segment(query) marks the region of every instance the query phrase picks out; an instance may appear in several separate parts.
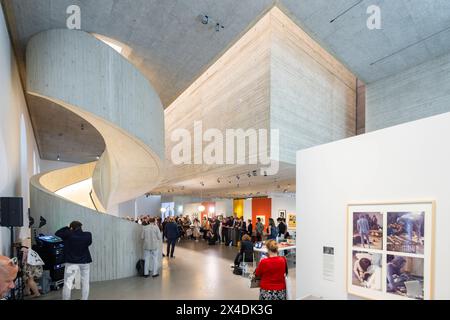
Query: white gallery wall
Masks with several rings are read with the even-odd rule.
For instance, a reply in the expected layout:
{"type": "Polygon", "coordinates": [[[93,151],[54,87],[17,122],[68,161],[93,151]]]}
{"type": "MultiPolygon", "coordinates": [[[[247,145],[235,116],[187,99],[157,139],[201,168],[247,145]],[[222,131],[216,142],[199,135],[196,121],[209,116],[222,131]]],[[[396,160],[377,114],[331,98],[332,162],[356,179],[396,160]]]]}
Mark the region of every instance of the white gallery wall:
{"type": "Polygon", "coordinates": [[[215,211],[217,215],[230,216],[233,214],[233,200],[231,199],[216,199],[218,200],[213,200],[211,201],[215,201],[216,205],[215,211]]]}
{"type": "Polygon", "coordinates": [[[295,215],[296,211],[296,201],[295,194],[271,194],[270,197],[272,200],[272,211],[271,215],[272,219],[276,220],[279,216],[279,211],[281,210],[285,210],[286,214],[285,218],[287,219],[287,214],[294,213],[295,215]]]}
{"type": "MultiPolygon", "coordinates": [[[[28,225],[28,217],[27,210],[29,206],[29,178],[33,175],[39,172],[39,155],[33,133],[29,118],[26,104],[15,58],[10,42],[2,9],[0,8],[0,197],[7,197],[16,196],[24,198],[24,225],[28,225]]],[[[9,255],[9,245],[10,231],[6,228],[0,227],[0,254],[9,255]]],[[[29,235],[27,228],[16,228],[16,239],[28,237],[29,235]]]]}
{"type": "Polygon", "coordinates": [[[156,196],[143,196],[136,199],[136,206],[137,214],[147,214],[151,215],[158,216],[160,215],[161,201],[161,196],[160,196],[154,195],[156,196]]]}
{"type": "Polygon", "coordinates": [[[450,147],[450,112],[416,121],[297,152],[297,236],[297,299],[311,294],[328,299],[342,299],[353,298],[346,294],[346,211],[348,203],[382,202],[399,202],[425,200],[436,200],[435,230],[434,299],[450,299],[450,231],[450,147]],[[323,259],[322,246],[335,247],[334,278],[331,282],[322,278],[323,259]]]}
{"type": "Polygon", "coordinates": [[[155,196],[143,196],[136,199],[121,203],[118,206],[118,212],[117,216],[122,217],[128,217],[126,216],[135,217],[147,214],[151,216],[160,216],[161,212],[160,213],[161,205],[161,196],[155,196]]]}
{"type": "MultiPolygon", "coordinates": [[[[251,221],[252,217],[252,199],[245,199],[244,202],[244,212],[243,216],[246,222],[250,219],[251,221]]],[[[255,225],[255,223],[256,222],[252,221],[252,224],[255,225]]]]}

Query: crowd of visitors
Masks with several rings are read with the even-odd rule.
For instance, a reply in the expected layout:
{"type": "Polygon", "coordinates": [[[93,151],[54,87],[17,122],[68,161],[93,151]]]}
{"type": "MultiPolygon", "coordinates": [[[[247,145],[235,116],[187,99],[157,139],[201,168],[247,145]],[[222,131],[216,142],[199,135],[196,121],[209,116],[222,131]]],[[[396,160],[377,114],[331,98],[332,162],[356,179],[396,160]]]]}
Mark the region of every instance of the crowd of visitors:
{"type": "MultiPolygon", "coordinates": [[[[208,217],[204,216],[201,220],[196,217],[191,218],[189,215],[185,215],[166,217],[164,220],[160,217],[152,217],[149,215],[141,215],[135,218],[129,217],[124,218],[144,226],[149,224],[150,219],[155,219],[155,223],[163,234],[164,239],[168,239],[166,232],[166,226],[169,222],[173,222],[177,228],[176,240],[185,239],[191,239],[197,241],[201,239],[205,240],[211,245],[219,243],[229,245],[235,241],[240,241],[243,235],[249,235],[252,242],[264,241],[262,239],[274,239],[282,237],[288,238],[289,236],[285,219],[281,218],[277,218],[277,224],[271,217],[269,220],[269,226],[265,229],[261,219],[257,218],[255,226],[251,219],[246,220],[242,217],[233,216],[225,217],[221,215],[220,216],[208,217]]],[[[174,227],[170,227],[171,231],[170,235],[172,241],[174,235],[174,227]]],[[[173,241],[170,246],[174,246],[173,241]]]]}
{"type": "MultiPolygon", "coordinates": [[[[269,219],[269,226],[265,229],[259,217],[254,225],[251,219],[245,221],[243,217],[232,216],[228,217],[218,216],[210,217],[204,216],[201,220],[196,217],[184,216],[172,216],[164,218],[147,215],[141,215],[136,218],[127,217],[127,219],[143,226],[141,237],[143,249],[143,277],[149,277],[151,272],[153,277],[158,277],[161,266],[160,257],[175,258],[174,254],[176,245],[181,239],[193,240],[197,242],[202,239],[210,245],[220,244],[227,245],[236,245],[240,242],[239,251],[233,264],[237,267],[242,262],[253,262],[253,246],[255,242],[260,242],[265,238],[273,241],[280,237],[289,238],[285,221],[281,218],[277,219],[277,226],[273,219],[269,219]],[[165,254],[161,252],[165,240],[167,244],[165,254]]],[[[81,277],[82,300],[88,299],[89,291],[89,269],[92,259],[88,248],[92,243],[92,236],[90,232],[83,231],[81,222],[73,221],[70,225],[59,230],[55,234],[64,240],[66,268],[64,277],[63,300],[70,300],[75,274],[79,273],[81,277]]],[[[28,246],[22,246],[22,254],[23,276],[28,294],[35,298],[40,295],[36,282],[42,275],[43,260],[28,246]]],[[[16,277],[18,263],[3,256],[0,260],[0,272],[3,278],[0,284],[0,296],[6,294],[14,285],[11,279],[16,277]]],[[[283,290],[280,286],[273,286],[269,285],[264,291],[283,290]]],[[[275,294],[281,297],[284,293],[262,292],[262,297],[275,294]]],[[[273,244],[269,249],[269,257],[275,256],[273,244]]],[[[256,272],[263,275],[266,267],[259,267],[256,272]]],[[[279,261],[274,258],[269,261],[279,261]]]]}

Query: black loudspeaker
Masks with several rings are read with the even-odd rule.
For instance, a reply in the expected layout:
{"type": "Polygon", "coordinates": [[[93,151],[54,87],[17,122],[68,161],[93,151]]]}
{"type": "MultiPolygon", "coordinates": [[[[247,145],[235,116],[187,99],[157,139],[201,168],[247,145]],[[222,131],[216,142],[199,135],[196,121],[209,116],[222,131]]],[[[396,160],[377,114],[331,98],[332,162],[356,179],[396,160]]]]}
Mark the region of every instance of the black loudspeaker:
{"type": "Polygon", "coordinates": [[[17,197],[0,197],[0,226],[9,227],[23,227],[23,198],[17,197]]]}

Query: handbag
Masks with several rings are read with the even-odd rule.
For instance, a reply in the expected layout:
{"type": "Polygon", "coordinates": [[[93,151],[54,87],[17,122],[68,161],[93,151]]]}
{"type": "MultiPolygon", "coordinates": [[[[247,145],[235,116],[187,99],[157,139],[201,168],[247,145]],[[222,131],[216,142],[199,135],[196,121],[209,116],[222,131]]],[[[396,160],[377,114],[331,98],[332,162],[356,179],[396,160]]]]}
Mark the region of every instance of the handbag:
{"type": "Polygon", "coordinates": [[[256,277],[254,274],[250,277],[249,288],[258,288],[260,287],[260,283],[261,279],[256,277]]]}

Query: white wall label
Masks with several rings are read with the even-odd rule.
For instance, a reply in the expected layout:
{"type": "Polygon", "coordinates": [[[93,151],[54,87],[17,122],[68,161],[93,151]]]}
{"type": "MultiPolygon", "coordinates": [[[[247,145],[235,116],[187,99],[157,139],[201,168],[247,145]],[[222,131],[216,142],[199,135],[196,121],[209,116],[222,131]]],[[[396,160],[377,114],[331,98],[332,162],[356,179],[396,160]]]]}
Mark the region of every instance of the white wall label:
{"type": "Polygon", "coordinates": [[[324,246],[323,249],[323,279],[329,281],[333,281],[334,283],[334,247],[328,247],[324,246]]]}

